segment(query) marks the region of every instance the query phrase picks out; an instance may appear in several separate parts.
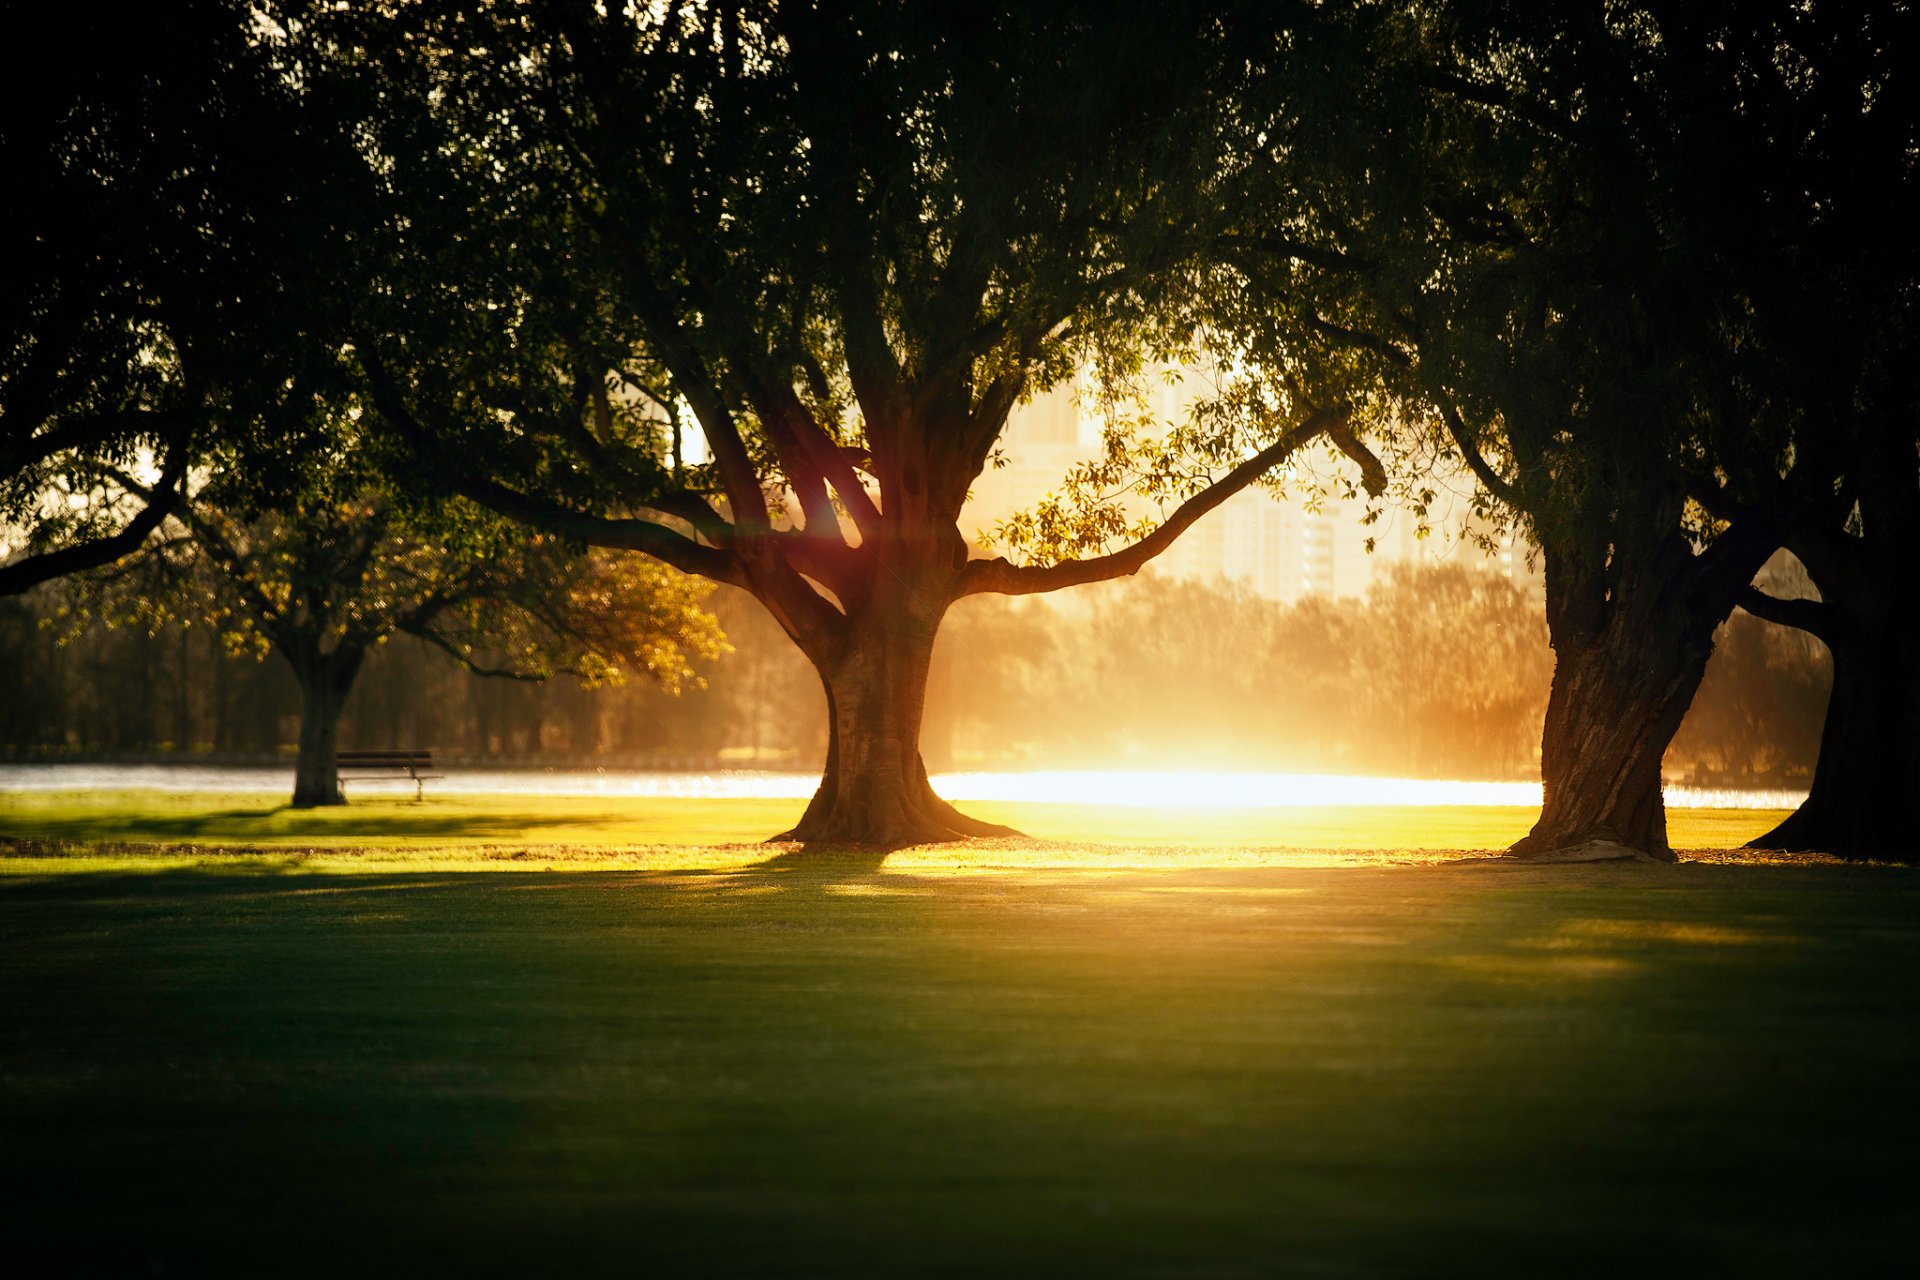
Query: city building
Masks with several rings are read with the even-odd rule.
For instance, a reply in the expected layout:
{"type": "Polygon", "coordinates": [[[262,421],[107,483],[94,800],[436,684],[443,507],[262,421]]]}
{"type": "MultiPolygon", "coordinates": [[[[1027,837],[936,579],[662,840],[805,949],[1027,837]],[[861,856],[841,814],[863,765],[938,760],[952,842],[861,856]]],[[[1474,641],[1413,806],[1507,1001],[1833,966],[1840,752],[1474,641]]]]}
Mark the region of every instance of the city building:
{"type": "MultiPolygon", "coordinates": [[[[1539,590],[1537,565],[1523,542],[1504,536],[1491,554],[1460,535],[1471,478],[1444,478],[1439,498],[1430,508],[1430,536],[1418,537],[1419,522],[1411,512],[1385,505],[1374,524],[1363,524],[1366,501],[1329,494],[1316,503],[1304,474],[1281,497],[1260,486],[1242,492],[1199,521],[1154,562],[1154,571],[1179,577],[1230,580],[1271,599],[1289,602],[1314,594],[1339,597],[1363,595],[1388,565],[1411,559],[1461,563],[1505,576],[1531,590],[1539,590]]],[[[1100,452],[1100,425],[1071,384],[1055,388],[1014,409],[1000,444],[1003,466],[988,469],[976,482],[961,530],[977,543],[1001,521],[1059,491],[1070,468],[1100,452]]],[[[1159,417],[1184,412],[1179,385],[1169,382],[1155,389],[1152,408],[1159,417]]],[[[1325,481],[1338,481],[1342,474],[1330,459],[1315,458],[1310,464],[1325,481]]],[[[1143,501],[1134,505],[1143,517],[1155,512],[1143,501]]]]}

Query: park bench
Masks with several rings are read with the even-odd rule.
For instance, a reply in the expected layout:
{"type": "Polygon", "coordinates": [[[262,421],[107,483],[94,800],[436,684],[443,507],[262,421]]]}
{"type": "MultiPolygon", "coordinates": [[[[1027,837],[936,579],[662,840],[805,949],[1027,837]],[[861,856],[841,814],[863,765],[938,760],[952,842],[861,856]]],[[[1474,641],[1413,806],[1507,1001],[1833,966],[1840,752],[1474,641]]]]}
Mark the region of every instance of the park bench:
{"type": "Polygon", "coordinates": [[[423,782],[445,776],[430,771],[434,768],[431,752],[423,751],[388,750],[384,751],[336,751],[335,762],[340,782],[370,780],[396,780],[403,776],[416,783],[416,800],[423,800],[423,782]],[[349,776],[347,770],[374,771],[380,772],[361,772],[349,776]]]}

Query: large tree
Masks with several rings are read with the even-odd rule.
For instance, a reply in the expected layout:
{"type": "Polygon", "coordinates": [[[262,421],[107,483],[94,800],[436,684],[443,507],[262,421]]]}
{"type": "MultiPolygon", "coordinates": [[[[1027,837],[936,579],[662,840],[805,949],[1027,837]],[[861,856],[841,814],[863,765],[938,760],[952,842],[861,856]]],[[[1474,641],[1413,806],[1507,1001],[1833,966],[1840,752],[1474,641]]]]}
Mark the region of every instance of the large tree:
{"type": "MultiPolygon", "coordinates": [[[[1353,130],[1350,188],[1368,192],[1311,262],[1271,248],[1285,227],[1255,226],[1238,253],[1255,283],[1312,268],[1316,325],[1372,358],[1388,386],[1398,385],[1416,439],[1424,421],[1474,472],[1484,514],[1521,523],[1542,553],[1555,672],[1542,738],[1543,814],[1514,851],[1522,856],[1672,856],[1666,833],[1660,762],[1704,673],[1714,634],[1795,517],[1824,511],[1847,452],[1830,428],[1848,378],[1822,380],[1832,343],[1808,343],[1808,316],[1832,315],[1831,279],[1817,269],[1843,228],[1831,222],[1832,139],[1860,136],[1847,122],[1885,108],[1873,88],[1894,72],[1898,45],[1882,27],[1792,5],[1635,6],[1572,10],[1463,3],[1379,11],[1375,128],[1353,130]],[[1364,185],[1366,173],[1403,174],[1401,183],[1364,185]]],[[[1855,156],[1855,162],[1902,164],[1884,145],[1855,156]]]]}
{"type": "Polygon", "coordinates": [[[1294,383],[1223,400],[1163,522],[1117,550],[1041,564],[971,556],[961,512],[1016,403],[1085,361],[1127,364],[1142,347],[1163,355],[1194,342],[1182,325],[1210,238],[1272,127],[1238,111],[1247,68],[1229,22],[1160,5],[727,5],[396,8],[376,24],[321,16],[289,37],[382,84],[371,158],[397,213],[386,250],[393,312],[368,324],[355,345],[381,416],[455,489],[502,512],[598,546],[630,548],[755,595],[818,670],[831,713],[826,773],[793,838],[882,845],[1004,831],[961,815],[930,790],[918,743],[933,641],[948,606],[969,593],[1046,591],[1134,572],[1204,513],[1324,432],[1344,436],[1345,409],[1294,383]],[[663,441],[680,414],[697,427],[704,457],[669,455],[663,441]]]}
{"type": "Polygon", "coordinates": [[[1809,92],[1830,106],[1797,155],[1792,179],[1818,195],[1818,204],[1794,247],[1785,304],[1770,309],[1760,357],[1830,443],[1834,484],[1812,511],[1796,513],[1786,543],[1810,572],[1819,600],[1780,600],[1750,589],[1740,603],[1758,616],[1806,629],[1825,643],[1833,656],[1834,680],[1810,795],[1800,810],[1754,844],[1764,847],[1824,850],[1848,857],[1915,857],[1920,841],[1901,798],[1920,784],[1920,610],[1912,587],[1920,544],[1920,398],[1912,374],[1912,354],[1920,326],[1920,258],[1911,230],[1920,217],[1920,80],[1910,56],[1920,41],[1920,13],[1889,5],[1850,21],[1840,14],[1808,67],[1809,92]]]}

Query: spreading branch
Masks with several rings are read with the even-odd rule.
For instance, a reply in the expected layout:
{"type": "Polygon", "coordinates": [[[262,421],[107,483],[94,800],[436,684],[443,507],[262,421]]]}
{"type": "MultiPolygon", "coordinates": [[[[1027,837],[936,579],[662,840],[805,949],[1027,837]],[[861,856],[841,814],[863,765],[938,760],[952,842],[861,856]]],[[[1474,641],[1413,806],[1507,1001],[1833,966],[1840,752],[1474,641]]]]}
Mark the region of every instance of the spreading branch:
{"type": "Polygon", "coordinates": [[[138,492],[146,505],[119,531],[50,551],[27,556],[0,568],[0,597],[16,595],[49,580],[111,564],[138,549],[153,531],[180,506],[180,489],[187,467],[187,450],[175,449],[156,485],[138,492]]]}
{"type": "Polygon", "coordinates": [[[397,628],[445,652],[469,672],[480,677],[511,680],[524,683],[541,684],[548,678],[544,675],[512,668],[491,665],[481,662],[471,653],[456,645],[428,626],[415,627],[404,625],[397,628]]]}
{"type": "Polygon", "coordinates": [[[1523,511],[1527,509],[1517,488],[1498,474],[1485,458],[1457,409],[1448,399],[1440,398],[1439,408],[1450,435],[1467,465],[1481,484],[1495,498],[1516,511],[1523,511]]]}
{"type": "MultiPolygon", "coordinates": [[[[1044,566],[1017,566],[1003,557],[969,562],[961,573],[957,594],[1035,594],[1134,574],[1169,547],[1189,527],[1314,439],[1344,425],[1351,411],[1344,407],[1316,411],[1297,427],[1183,503],[1153,532],[1120,551],[1092,558],[1067,560],[1044,566]]],[[[1364,450],[1356,439],[1353,446],[1364,450]]]]}
{"type": "MultiPolygon", "coordinates": [[[[503,515],[560,536],[595,546],[644,552],[677,569],[718,582],[743,587],[748,585],[742,561],[728,549],[704,546],[680,532],[651,520],[594,516],[524,492],[463,467],[453,467],[451,485],[455,492],[503,515]]],[[[438,437],[415,418],[399,386],[370,342],[360,343],[360,357],[378,411],[418,453],[445,467],[450,460],[438,437]]]]}
{"type": "Polygon", "coordinates": [[[673,306],[654,278],[652,266],[623,226],[607,214],[588,210],[588,219],[604,245],[610,249],[636,317],[646,329],[652,345],[699,422],[711,448],[735,519],[750,530],[765,531],[772,523],[757,472],[722,391],[673,306]]]}

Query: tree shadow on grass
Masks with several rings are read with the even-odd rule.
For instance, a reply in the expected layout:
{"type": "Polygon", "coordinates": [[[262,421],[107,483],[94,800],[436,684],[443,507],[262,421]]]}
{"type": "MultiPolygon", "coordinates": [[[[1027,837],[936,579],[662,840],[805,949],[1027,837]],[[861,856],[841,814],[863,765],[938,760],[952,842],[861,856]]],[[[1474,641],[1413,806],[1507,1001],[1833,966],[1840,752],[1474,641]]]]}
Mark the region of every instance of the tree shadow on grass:
{"type": "Polygon", "coordinates": [[[315,894],[324,895],[382,894],[397,891],[456,890],[463,882],[461,877],[428,873],[317,873],[308,869],[299,855],[250,857],[236,862],[209,860],[193,865],[88,872],[83,874],[0,875],[0,902],[12,906],[33,902],[121,902],[227,901],[315,894]]]}
{"type": "Polygon", "coordinates": [[[617,868],[560,871],[531,869],[336,872],[311,868],[303,850],[277,855],[269,851],[229,859],[215,855],[193,864],[93,871],[82,874],[0,874],[0,905],[17,911],[34,903],[154,904],[262,902],[299,899],[348,904],[399,895],[509,903],[525,892],[598,894],[611,889],[650,893],[695,890],[701,895],[775,891],[787,902],[805,902],[871,886],[883,878],[881,853],[846,856],[779,856],[745,867],[660,870],[617,868]]]}
{"type": "Polygon", "coordinates": [[[598,817],[578,814],[543,815],[516,813],[508,815],[435,813],[430,810],[392,812],[379,810],[299,809],[281,805],[267,808],[233,809],[177,815],[108,815],[65,818],[57,817],[23,822],[10,835],[36,840],[116,843],[257,840],[280,842],[314,839],[333,841],[370,841],[424,838],[523,842],[529,832],[567,826],[592,825],[598,817]]]}
{"type": "Polygon", "coordinates": [[[882,849],[862,849],[856,848],[816,851],[788,848],[746,868],[743,873],[770,876],[825,877],[872,876],[881,873],[890,851],[882,849]]]}

